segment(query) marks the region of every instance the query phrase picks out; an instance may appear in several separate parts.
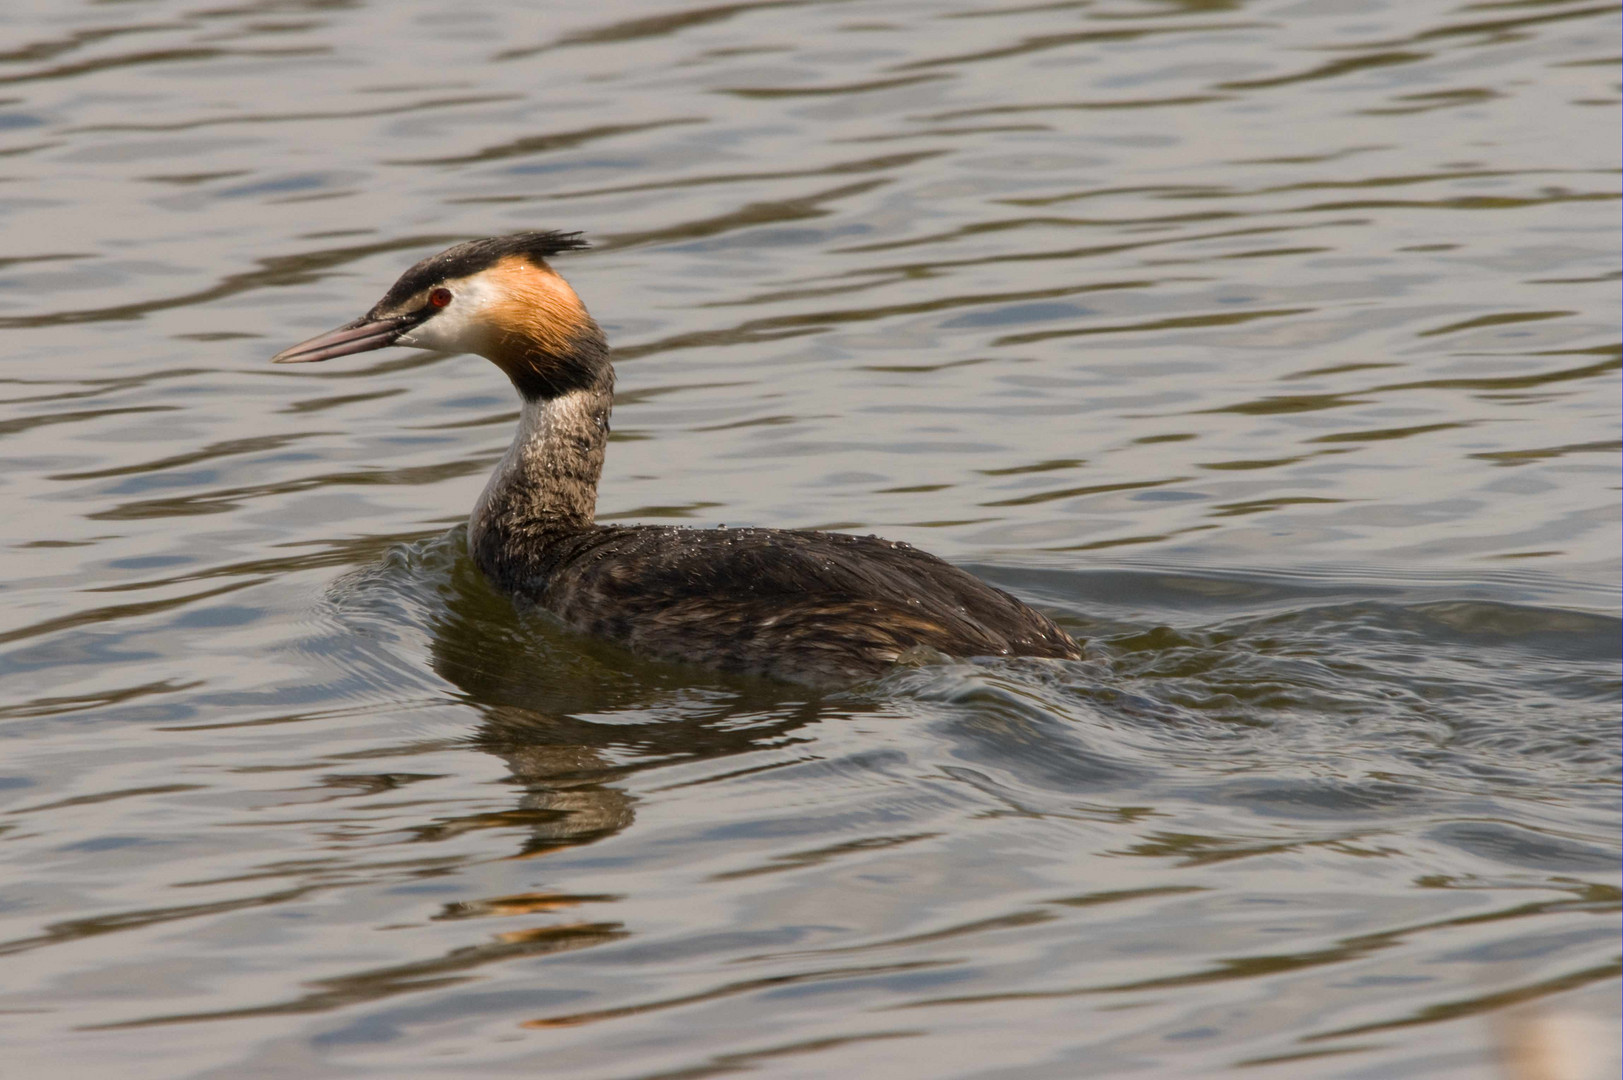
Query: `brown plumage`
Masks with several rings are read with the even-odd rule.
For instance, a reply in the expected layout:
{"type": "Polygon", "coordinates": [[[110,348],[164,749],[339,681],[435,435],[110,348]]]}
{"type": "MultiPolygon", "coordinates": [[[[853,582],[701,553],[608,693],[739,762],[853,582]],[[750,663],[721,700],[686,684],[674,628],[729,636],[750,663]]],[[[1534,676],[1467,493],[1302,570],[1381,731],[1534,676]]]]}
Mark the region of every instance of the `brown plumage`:
{"type": "Polygon", "coordinates": [[[524,400],[518,432],[473,511],[468,536],[474,560],[497,587],[540,606],[582,632],[620,642],[640,655],[823,686],[843,685],[875,676],[910,655],[1080,657],[1080,648],[1061,628],[1009,594],[907,544],[847,534],[754,528],[701,530],[654,526],[598,526],[592,520],[606,445],[614,376],[602,334],[572,290],[544,261],[551,255],[583,246],[575,234],[529,233],[461,244],[412,267],[365,317],[278,354],[277,363],[318,360],[393,344],[484,354],[506,373],[524,400]]]}

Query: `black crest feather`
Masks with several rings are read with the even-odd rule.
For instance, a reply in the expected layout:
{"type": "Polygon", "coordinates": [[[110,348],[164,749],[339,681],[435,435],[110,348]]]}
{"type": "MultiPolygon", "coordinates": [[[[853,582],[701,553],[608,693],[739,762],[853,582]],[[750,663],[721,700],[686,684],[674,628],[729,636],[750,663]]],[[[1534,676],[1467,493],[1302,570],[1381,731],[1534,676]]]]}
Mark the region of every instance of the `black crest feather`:
{"type": "Polygon", "coordinates": [[[579,232],[531,231],[463,242],[419,262],[406,271],[389,290],[377,307],[379,311],[397,306],[424,290],[445,280],[470,276],[488,268],[504,258],[516,255],[524,257],[536,265],[542,265],[545,259],[560,253],[588,249],[590,245],[579,232]]]}

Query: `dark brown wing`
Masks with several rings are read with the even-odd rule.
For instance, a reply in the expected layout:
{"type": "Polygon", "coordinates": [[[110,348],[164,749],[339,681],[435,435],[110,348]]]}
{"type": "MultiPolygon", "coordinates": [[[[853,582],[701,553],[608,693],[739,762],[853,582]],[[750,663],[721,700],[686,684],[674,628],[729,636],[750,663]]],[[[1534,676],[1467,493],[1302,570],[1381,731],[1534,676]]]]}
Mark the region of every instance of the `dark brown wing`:
{"type": "Polygon", "coordinates": [[[952,656],[1007,655],[1077,658],[1078,645],[1051,621],[1006,593],[941,560],[904,543],[836,533],[758,529],[693,530],[661,527],[606,527],[568,538],[549,551],[545,572],[516,587],[582,631],[621,642],[640,654],[817,684],[845,683],[877,675],[910,649],[935,650],[952,656]]]}

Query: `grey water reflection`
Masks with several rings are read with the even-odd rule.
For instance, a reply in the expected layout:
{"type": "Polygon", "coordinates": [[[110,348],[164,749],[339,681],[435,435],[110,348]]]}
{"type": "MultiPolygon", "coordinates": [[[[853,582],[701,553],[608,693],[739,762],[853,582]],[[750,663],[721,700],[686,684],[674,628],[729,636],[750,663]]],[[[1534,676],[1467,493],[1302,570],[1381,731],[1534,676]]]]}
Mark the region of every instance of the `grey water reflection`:
{"type": "MultiPolygon", "coordinates": [[[[516,801],[493,810],[445,815],[405,827],[411,843],[446,844],[477,830],[495,830],[519,838],[513,859],[531,859],[612,836],[633,825],[636,800],[624,787],[634,772],[674,761],[703,762],[795,742],[794,731],[829,715],[847,716],[873,708],[859,699],[835,710],[814,699],[796,701],[797,689],[743,679],[695,693],[691,671],[646,663],[553,626],[546,619],[519,619],[510,603],[490,589],[468,558],[459,529],[448,537],[392,550],[378,567],[349,575],[335,584],[329,601],[343,622],[363,634],[368,609],[391,608],[403,598],[428,602],[431,665],[482,718],[460,742],[503,760],[516,801]],[[592,721],[591,716],[617,715],[614,725],[592,721]]],[[[323,978],[294,998],[238,1008],[152,1016],[100,1026],[105,1031],[343,1009],[464,982],[481,967],[618,942],[630,934],[620,921],[554,921],[451,949],[441,956],[323,978]]],[[[538,890],[447,903],[431,918],[437,921],[567,915],[582,904],[606,909],[621,897],[538,890]]],[[[323,782],[348,794],[391,796],[433,777],[404,771],[326,777],[323,782]]]]}
{"type": "Polygon", "coordinates": [[[139,1077],[896,1075],[901,1076],[1490,1076],[1516,1010],[1617,1015],[1619,868],[1619,11],[1614,2],[1127,0],[1042,4],[619,0],[588,6],[306,0],[17,2],[0,11],[0,442],[6,503],[0,639],[0,1042],[14,1071],[139,1077]],[[620,388],[600,510],[605,519],[844,528],[908,539],[1031,599],[1088,642],[1081,663],[935,664],[832,696],[644,663],[512,609],[467,564],[459,524],[506,441],[516,410],[499,375],[475,359],[387,353],[296,371],[264,364],[278,347],[353,316],[409,261],[457,239],[530,227],[585,229],[597,247],[561,265],[615,343],[620,388]]]}

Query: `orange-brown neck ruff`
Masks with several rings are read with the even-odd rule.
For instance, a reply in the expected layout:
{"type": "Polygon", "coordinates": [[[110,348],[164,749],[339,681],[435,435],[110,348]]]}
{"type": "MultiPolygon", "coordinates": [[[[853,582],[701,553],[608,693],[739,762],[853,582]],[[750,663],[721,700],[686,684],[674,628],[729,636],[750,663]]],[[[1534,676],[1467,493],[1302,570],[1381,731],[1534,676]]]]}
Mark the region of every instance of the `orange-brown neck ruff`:
{"type": "Polygon", "coordinates": [[[520,254],[503,257],[482,274],[491,284],[497,297],[488,307],[486,317],[494,340],[486,355],[501,368],[527,400],[555,398],[572,390],[613,385],[604,337],[570,285],[549,268],[520,254]]]}

